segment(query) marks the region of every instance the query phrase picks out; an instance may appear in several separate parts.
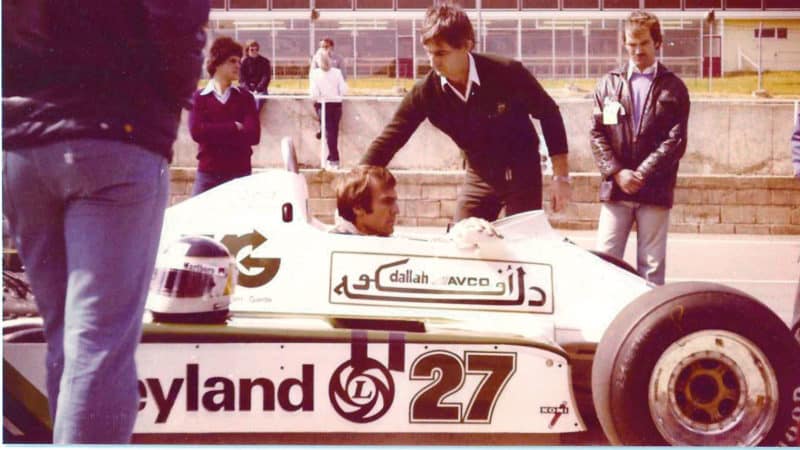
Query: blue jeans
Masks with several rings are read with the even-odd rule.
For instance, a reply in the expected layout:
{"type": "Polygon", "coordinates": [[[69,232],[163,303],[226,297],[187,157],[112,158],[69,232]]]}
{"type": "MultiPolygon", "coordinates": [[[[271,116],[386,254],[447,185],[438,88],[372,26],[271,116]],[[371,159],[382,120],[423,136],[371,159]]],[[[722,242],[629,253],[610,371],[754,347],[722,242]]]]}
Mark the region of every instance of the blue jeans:
{"type": "Polygon", "coordinates": [[[192,190],[191,196],[195,196],[222,184],[232,180],[238,178],[250,175],[251,171],[244,172],[240,174],[218,174],[199,171],[196,171],[195,179],[192,190]]]}
{"type": "Polygon", "coordinates": [[[325,123],[324,128],[325,138],[329,152],[327,160],[331,162],[340,162],[340,157],[338,147],[339,126],[342,115],[342,102],[330,102],[324,104],[318,103],[314,103],[314,107],[318,118],[322,122],[322,108],[325,107],[325,123]]]}
{"type": "Polygon", "coordinates": [[[165,158],[135,145],[110,140],[77,139],[51,143],[32,148],[3,151],[3,186],[4,208],[43,320],[47,347],[47,389],[55,443],[129,443],[137,414],[139,398],[134,357],[141,334],[143,310],[155,260],[169,188],[169,173],[165,158]]]}
{"type": "Polygon", "coordinates": [[[666,248],[670,209],[665,207],[631,202],[606,202],[602,204],[599,220],[597,243],[597,249],[622,260],[630,231],[635,219],[637,235],[637,272],[645,279],[658,285],[663,285],[665,281],[666,265],[666,248]]]}

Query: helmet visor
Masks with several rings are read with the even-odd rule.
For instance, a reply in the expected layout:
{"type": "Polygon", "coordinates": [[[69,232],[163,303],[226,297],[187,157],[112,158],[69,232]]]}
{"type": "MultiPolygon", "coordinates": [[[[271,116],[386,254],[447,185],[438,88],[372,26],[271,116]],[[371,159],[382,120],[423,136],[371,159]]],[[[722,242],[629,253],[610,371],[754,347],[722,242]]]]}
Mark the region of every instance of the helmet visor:
{"type": "Polygon", "coordinates": [[[212,291],[215,286],[214,277],[210,274],[181,269],[168,268],[170,269],[160,269],[156,271],[151,287],[152,292],[176,298],[201,297],[205,297],[211,295],[212,291]]]}

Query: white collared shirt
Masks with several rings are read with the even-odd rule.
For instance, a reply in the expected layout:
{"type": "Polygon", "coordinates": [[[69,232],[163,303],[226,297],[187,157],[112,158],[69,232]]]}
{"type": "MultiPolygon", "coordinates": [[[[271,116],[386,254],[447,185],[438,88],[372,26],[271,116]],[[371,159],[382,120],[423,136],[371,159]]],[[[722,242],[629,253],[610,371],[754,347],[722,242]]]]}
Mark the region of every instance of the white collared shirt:
{"type": "Polygon", "coordinates": [[[347,93],[347,85],[340,70],[337,68],[331,67],[328,71],[318,68],[312,69],[310,74],[309,93],[312,99],[320,103],[338,103],[342,102],[342,97],[347,93]]]}
{"type": "Polygon", "coordinates": [[[480,81],[473,56],[468,52],[469,64],[469,72],[465,96],[449,82],[446,77],[440,75],[441,83],[443,90],[445,86],[450,85],[452,91],[465,103],[467,103],[470,95],[473,83],[478,86],[480,86],[480,81]]]}
{"type": "Polygon", "coordinates": [[[638,73],[646,75],[653,74],[653,76],[657,75],[657,70],[658,60],[655,61],[652,66],[647,67],[644,71],[640,71],[636,64],[631,60],[629,61],[627,75],[627,80],[630,80],[633,73],[638,73]]]}
{"type": "Polygon", "coordinates": [[[199,95],[205,95],[213,93],[216,98],[220,103],[224,104],[228,101],[230,97],[231,89],[238,89],[232,85],[224,92],[220,92],[219,86],[212,77],[199,95]]]}

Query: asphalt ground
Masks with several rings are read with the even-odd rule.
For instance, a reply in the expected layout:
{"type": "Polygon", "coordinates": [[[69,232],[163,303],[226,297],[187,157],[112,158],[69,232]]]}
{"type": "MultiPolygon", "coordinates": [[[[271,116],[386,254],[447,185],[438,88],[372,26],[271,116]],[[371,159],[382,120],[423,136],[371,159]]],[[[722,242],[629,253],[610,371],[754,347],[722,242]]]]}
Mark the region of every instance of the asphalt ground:
{"type": "MultiPolygon", "coordinates": [[[[719,283],[739,289],[759,299],[773,310],[788,326],[792,319],[795,295],[800,277],[800,236],[782,235],[736,235],[671,233],[668,237],[666,282],[691,281],[705,281],[719,283]]],[[[555,230],[587,250],[595,247],[596,230],[555,230]]],[[[441,227],[397,227],[397,234],[442,234],[445,230],[441,227]]],[[[636,234],[632,232],[627,245],[624,259],[636,268],[636,234]]]]}

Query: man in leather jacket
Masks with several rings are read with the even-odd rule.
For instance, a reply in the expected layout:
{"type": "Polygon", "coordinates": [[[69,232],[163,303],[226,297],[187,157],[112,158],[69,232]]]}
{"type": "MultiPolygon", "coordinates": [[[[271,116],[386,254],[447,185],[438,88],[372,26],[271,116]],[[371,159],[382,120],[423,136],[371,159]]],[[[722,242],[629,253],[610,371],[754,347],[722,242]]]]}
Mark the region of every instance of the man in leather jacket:
{"type": "Polygon", "coordinates": [[[690,101],[686,87],[683,81],[655,58],[663,40],[658,19],[652,14],[642,11],[634,11],[625,22],[625,43],[630,59],[622,68],[610,71],[596,85],[591,136],[591,146],[595,162],[601,174],[600,198],[603,203],[599,220],[597,249],[622,259],[629,232],[635,220],[637,235],[637,270],[641,276],[656,284],[664,284],[667,231],[680,159],[685,152],[690,101]]]}
{"type": "Polygon", "coordinates": [[[182,108],[187,107],[200,74],[209,10],[209,0],[156,1],[138,0],[115,2],[93,0],[4,1],[2,21],[3,49],[3,207],[41,315],[47,344],[45,381],[54,444],[123,443],[130,442],[140,402],[134,353],[140,340],[145,302],[154,266],[170,184],[168,164],[171,160],[182,108]]]}

